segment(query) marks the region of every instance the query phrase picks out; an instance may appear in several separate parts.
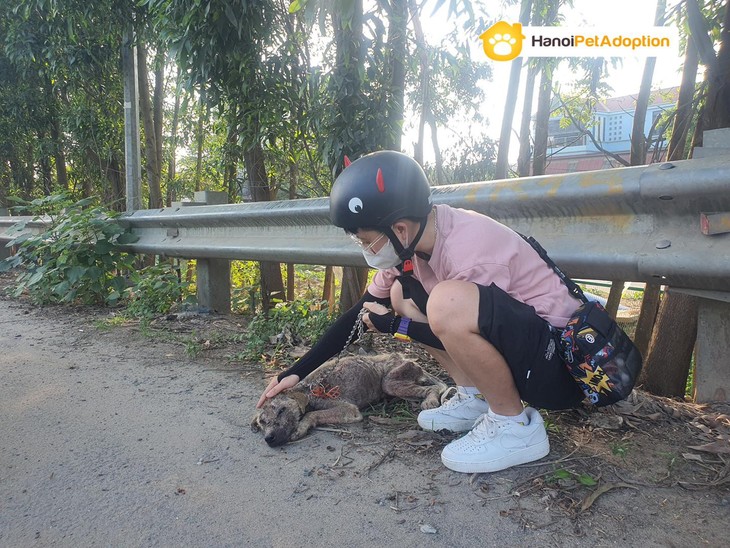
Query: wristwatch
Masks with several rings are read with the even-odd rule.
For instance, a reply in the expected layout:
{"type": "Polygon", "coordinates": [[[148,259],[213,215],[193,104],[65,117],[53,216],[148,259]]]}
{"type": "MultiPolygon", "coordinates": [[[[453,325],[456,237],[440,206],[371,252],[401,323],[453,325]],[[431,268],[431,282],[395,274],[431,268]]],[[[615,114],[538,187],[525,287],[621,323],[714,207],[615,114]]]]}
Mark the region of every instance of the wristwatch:
{"type": "Polygon", "coordinates": [[[411,338],[408,335],[408,328],[411,321],[410,318],[401,317],[400,324],[397,330],[394,334],[394,338],[398,339],[404,342],[410,342],[411,338]]]}

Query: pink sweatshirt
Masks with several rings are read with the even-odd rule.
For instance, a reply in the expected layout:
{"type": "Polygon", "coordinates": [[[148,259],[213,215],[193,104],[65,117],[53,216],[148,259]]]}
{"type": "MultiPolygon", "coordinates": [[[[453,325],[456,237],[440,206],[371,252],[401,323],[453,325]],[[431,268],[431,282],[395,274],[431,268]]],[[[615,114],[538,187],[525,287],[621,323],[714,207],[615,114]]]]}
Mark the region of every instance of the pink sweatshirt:
{"type": "MultiPolygon", "coordinates": [[[[437,236],[432,256],[428,262],[414,255],[414,277],[419,280],[429,294],[441,280],[463,280],[487,286],[493,283],[517,300],[534,307],[536,313],[555,327],[562,328],[581,303],[573,298],[557,276],[527,242],[509,228],[489,217],[476,212],[443,205],[436,205],[437,236]]],[[[396,267],[376,272],[368,291],[375,297],[384,298],[389,297],[391,284],[399,273],[396,267]]]]}

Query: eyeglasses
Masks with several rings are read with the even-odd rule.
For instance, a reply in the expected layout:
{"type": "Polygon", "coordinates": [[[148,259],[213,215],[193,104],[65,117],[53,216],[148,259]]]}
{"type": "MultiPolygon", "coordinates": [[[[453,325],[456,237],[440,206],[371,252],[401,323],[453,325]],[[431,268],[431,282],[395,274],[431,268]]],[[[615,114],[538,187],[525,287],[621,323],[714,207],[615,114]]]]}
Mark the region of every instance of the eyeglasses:
{"type": "Polygon", "coordinates": [[[363,241],[359,239],[356,235],[352,234],[350,236],[353,241],[364,251],[369,251],[386,235],[382,232],[381,235],[372,242],[366,245],[363,241]]]}

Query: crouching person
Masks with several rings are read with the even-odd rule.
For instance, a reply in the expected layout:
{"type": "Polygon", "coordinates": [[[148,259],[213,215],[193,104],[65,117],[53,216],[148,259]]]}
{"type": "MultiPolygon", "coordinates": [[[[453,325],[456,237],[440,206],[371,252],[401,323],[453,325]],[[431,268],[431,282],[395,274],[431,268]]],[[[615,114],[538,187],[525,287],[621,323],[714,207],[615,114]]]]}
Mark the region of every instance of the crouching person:
{"type": "Polygon", "coordinates": [[[417,423],[425,429],[467,433],[446,446],[441,454],[444,465],[455,471],[473,473],[490,472],[537,460],[549,454],[549,443],[543,420],[535,408],[564,409],[577,405],[584,396],[563,363],[558,344],[560,331],[580,304],[536,252],[514,231],[485,215],[444,205],[432,206],[428,178],[414,159],[391,150],[366,155],[345,168],[335,181],[330,198],[330,220],[350,234],[370,266],[378,270],[360,303],[342,315],[307,354],[269,383],[258,404],[292,386],[343,348],[362,308],[368,309],[362,320],[370,330],[422,342],[458,386],[455,394],[438,408],[420,412],[417,423]]]}

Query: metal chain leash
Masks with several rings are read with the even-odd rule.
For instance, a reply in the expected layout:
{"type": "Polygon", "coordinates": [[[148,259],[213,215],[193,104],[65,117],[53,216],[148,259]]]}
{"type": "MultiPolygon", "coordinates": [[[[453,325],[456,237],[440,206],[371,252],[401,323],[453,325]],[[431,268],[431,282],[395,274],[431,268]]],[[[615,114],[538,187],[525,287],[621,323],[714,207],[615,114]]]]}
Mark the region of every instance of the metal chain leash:
{"type": "Polygon", "coordinates": [[[364,336],[365,330],[364,326],[363,319],[364,314],[369,312],[366,308],[362,308],[359,312],[356,320],[350,333],[347,338],[346,342],[342,349],[338,355],[337,359],[339,360],[346,351],[348,346],[355,340],[355,335],[357,335],[357,340],[362,341],[364,336]]]}

